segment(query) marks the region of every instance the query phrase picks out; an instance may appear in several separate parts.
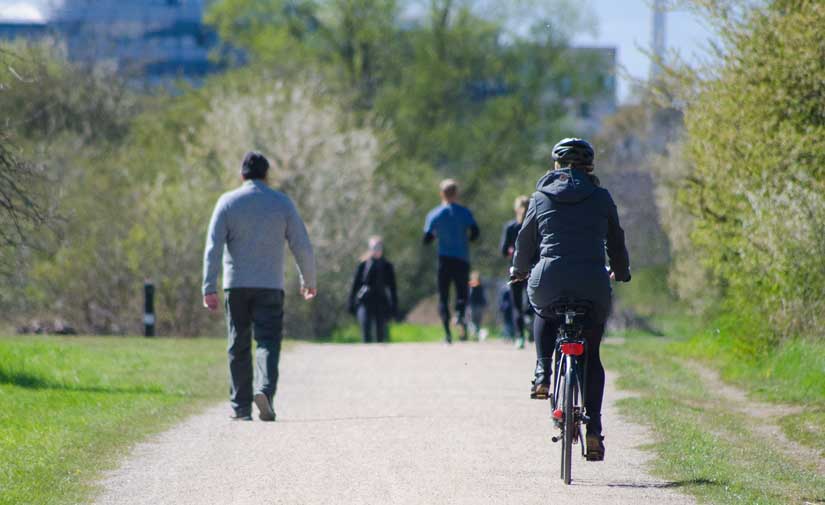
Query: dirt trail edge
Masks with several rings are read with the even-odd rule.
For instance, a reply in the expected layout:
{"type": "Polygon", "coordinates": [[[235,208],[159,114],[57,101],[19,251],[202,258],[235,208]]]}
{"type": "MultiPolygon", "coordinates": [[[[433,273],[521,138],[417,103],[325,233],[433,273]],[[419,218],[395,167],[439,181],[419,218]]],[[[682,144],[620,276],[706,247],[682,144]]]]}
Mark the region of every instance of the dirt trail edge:
{"type": "Polygon", "coordinates": [[[756,432],[763,436],[777,441],[774,447],[781,452],[792,458],[804,467],[812,467],[817,474],[825,475],[825,460],[821,456],[818,450],[804,446],[788,438],[776,421],[784,416],[799,414],[803,412],[804,408],[800,406],[774,403],[768,403],[750,399],[745,391],[722,381],[719,372],[695,361],[684,361],[685,366],[696,373],[704,383],[708,390],[714,392],[725,404],[726,408],[737,411],[746,416],[750,421],[749,426],[756,432]]]}
{"type": "Polygon", "coordinates": [[[553,503],[626,504],[693,504],[694,500],[677,492],[678,485],[653,478],[645,471],[650,455],[637,448],[651,441],[647,429],[620,419],[612,403],[619,397],[608,375],[604,420],[608,459],[603,463],[587,463],[578,456],[573,464],[574,485],[565,487],[559,478],[559,446],[550,442],[549,404],[528,399],[529,378],[534,360],[532,351],[516,351],[501,343],[446,345],[339,346],[299,345],[283,355],[280,391],[276,403],[278,423],[229,421],[227,403],[214,407],[135,447],[120,467],[104,477],[96,504],[258,505],[263,504],[542,504],[553,503]]]}

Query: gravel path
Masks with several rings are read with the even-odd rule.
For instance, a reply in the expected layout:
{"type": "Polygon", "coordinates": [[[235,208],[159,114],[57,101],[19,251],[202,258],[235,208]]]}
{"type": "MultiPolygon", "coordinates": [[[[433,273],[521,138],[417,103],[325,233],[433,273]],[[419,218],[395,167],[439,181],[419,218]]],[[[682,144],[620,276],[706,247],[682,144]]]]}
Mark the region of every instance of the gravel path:
{"type": "Polygon", "coordinates": [[[97,503],[122,505],[373,504],[548,504],[553,503],[626,504],[693,504],[692,499],[677,493],[678,485],[654,479],[645,470],[649,456],[636,447],[650,442],[645,429],[619,419],[612,403],[618,396],[609,378],[604,416],[607,456],[605,463],[589,463],[578,457],[573,462],[573,486],[564,486],[559,477],[559,447],[550,441],[549,403],[530,400],[527,395],[534,355],[496,342],[483,344],[445,345],[339,346],[299,345],[283,355],[280,392],[276,400],[278,423],[228,421],[228,403],[215,407],[134,448],[119,469],[105,476],[97,503]]]}

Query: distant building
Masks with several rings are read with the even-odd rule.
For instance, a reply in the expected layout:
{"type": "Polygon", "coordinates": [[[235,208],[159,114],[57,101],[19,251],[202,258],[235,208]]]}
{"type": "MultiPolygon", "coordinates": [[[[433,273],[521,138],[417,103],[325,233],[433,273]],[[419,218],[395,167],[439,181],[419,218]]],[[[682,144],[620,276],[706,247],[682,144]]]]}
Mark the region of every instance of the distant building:
{"type": "Polygon", "coordinates": [[[215,66],[209,59],[209,52],[217,42],[216,35],[203,24],[204,0],[67,0],[54,14],[51,21],[56,31],[66,40],[68,56],[73,61],[103,63],[109,62],[127,74],[132,73],[145,76],[150,83],[177,77],[182,77],[197,81],[215,70],[215,66]]]}
{"type": "Polygon", "coordinates": [[[51,13],[45,23],[0,23],[0,38],[7,39],[25,38],[32,39],[49,34],[65,43],[68,58],[75,62],[110,66],[132,80],[153,84],[180,77],[196,83],[219,68],[209,59],[210,50],[217,45],[217,35],[203,23],[205,0],[65,0],[62,5],[51,13]]]}
{"type": "Polygon", "coordinates": [[[35,21],[4,21],[0,20],[0,40],[8,40],[25,39],[29,40],[44,37],[48,32],[48,28],[47,23],[35,21]]]}

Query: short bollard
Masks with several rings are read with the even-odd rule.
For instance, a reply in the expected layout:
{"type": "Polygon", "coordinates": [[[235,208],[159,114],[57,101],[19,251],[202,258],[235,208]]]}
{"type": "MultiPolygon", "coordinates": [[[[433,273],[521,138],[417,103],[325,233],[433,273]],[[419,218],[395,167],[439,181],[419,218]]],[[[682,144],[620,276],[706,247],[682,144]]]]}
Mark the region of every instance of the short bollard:
{"type": "Polygon", "coordinates": [[[154,305],[154,293],[155,289],[153,283],[150,281],[146,281],[144,285],[144,297],[145,299],[143,320],[144,324],[144,333],[145,337],[151,337],[155,336],[155,325],[156,321],[154,305]]]}

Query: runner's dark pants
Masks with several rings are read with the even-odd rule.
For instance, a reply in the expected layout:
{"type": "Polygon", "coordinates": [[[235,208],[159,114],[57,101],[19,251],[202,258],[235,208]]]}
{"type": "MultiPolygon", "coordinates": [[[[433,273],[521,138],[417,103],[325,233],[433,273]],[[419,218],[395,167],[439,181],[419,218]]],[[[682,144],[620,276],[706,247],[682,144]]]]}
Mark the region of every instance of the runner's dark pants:
{"type": "MultiPolygon", "coordinates": [[[[590,420],[587,426],[587,433],[601,434],[602,429],[601,420],[601,412],[605,383],[605,373],[600,357],[600,344],[604,334],[605,327],[604,323],[594,323],[586,326],[581,335],[586,340],[586,363],[585,378],[587,390],[585,394],[585,409],[590,420]]],[[[557,319],[548,320],[536,315],[534,322],[534,336],[536,343],[538,360],[545,359],[548,364],[551,359],[554,351],[557,334],[561,321],[557,319]]],[[[558,365],[558,360],[554,365],[554,371],[558,365]]]]}
{"type": "Polygon", "coordinates": [[[437,277],[439,300],[439,311],[444,327],[446,334],[450,335],[450,320],[449,299],[450,285],[455,284],[456,296],[455,309],[459,320],[464,321],[469,291],[469,280],[470,266],[468,262],[458,258],[439,256],[438,261],[438,270],[437,277]]]}
{"type": "Polygon", "coordinates": [[[281,350],[284,294],[283,290],[258,288],[234,288],[226,290],[225,303],[228,332],[228,355],[230,374],[230,399],[232,407],[238,415],[250,414],[253,396],[253,372],[251,342],[253,334],[257,345],[255,356],[257,376],[254,386],[254,393],[265,393],[272,403],[277,387],[279,358],[281,350]]]}
{"type": "Polygon", "coordinates": [[[517,333],[517,338],[524,338],[525,328],[525,291],[526,283],[515,283],[510,285],[510,292],[513,303],[513,317],[517,333]]]}
{"type": "Polygon", "coordinates": [[[361,304],[357,310],[357,318],[361,328],[363,343],[371,343],[375,341],[382,343],[388,342],[388,328],[386,310],[381,307],[373,307],[368,304],[361,304]],[[373,328],[375,329],[374,338],[373,337],[373,328]]]}

